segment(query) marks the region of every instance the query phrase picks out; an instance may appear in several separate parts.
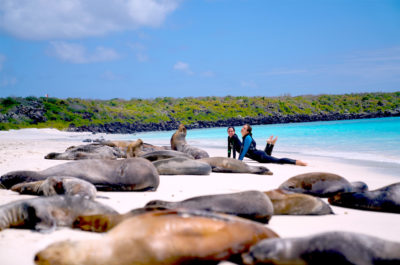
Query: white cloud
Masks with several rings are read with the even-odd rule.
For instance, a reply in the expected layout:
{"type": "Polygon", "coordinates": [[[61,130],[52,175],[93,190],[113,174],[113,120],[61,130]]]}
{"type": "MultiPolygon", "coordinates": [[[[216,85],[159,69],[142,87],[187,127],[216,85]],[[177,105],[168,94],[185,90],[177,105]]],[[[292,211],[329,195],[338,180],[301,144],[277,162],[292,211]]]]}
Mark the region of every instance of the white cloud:
{"type": "Polygon", "coordinates": [[[145,26],[154,27],[160,26],[163,22],[168,14],[175,10],[179,4],[181,0],[56,0],[2,0],[0,3],[0,28],[9,33],[20,38],[27,39],[43,40],[80,38],[91,36],[100,36],[110,32],[134,29],[145,26]]]}
{"type": "Polygon", "coordinates": [[[77,44],[58,41],[50,42],[51,46],[49,50],[49,54],[53,56],[66,62],[75,63],[90,63],[108,61],[114,60],[119,58],[118,53],[112,49],[103,47],[98,47],[92,52],[88,52],[84,46],[77,44]]]}
{"type": "Polygon", "coordinates": [[[187,74],[192,75],[193,73],[190,69],[190,67],[188,63],[182,62],[180,61],[176,63],[173,68],[176,70],[181,71],[187,74]]]}

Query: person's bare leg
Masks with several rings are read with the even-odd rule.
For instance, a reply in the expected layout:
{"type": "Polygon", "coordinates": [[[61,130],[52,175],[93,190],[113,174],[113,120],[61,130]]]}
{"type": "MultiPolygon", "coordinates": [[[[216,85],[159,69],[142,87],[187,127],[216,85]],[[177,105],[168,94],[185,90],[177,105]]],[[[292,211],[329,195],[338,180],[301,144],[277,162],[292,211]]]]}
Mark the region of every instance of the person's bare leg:
{"type": "Polygon", "coordinates": [[[272,140],[271,138],[271,144],[274,145],[275,145],[276,141],[278,140],[278,136],[277,136],[272,140]]]}
{"type": "Polygon", "coordinates": [[[296,160],[296,163],[294,164],[301,166],[307,166],[308,164],[307,163],[300,160],[296,160]]]}

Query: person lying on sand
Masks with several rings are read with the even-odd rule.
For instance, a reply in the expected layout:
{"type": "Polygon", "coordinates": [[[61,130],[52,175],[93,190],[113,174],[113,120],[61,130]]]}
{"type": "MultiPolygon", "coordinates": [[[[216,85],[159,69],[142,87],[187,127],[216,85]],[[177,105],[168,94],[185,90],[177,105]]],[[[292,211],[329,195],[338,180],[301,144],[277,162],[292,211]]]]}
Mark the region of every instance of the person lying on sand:
{"type": "Polygon", "coordinates": [[[268,154],[272,153],[273,146],[277,139],[272,143],[272,139],[269,147],[267,143],[265,151],[259,150],[256,149],[256,143],[252,136],[252,129],[249,124],[245,124],[241,129],[241,133],[243,138],[242,145],[240,153],[239,160],[243,160],[245,156],[260,163],[269,163],[286,164],[290,164],[304,166],[308,164],[300,160],[296,160],[288,158],[276,158],[268,154]]]}

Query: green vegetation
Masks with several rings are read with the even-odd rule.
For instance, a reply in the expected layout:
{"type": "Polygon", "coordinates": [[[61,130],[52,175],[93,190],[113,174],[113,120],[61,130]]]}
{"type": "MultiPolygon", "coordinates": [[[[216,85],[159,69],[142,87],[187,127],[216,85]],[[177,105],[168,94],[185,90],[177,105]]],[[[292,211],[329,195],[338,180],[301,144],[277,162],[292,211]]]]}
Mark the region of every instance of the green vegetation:
{"type": "Polygon", "coordinates": [[[190,124],[200,121],[221,121],[234,118],[269,116],[279,115],[281,116],[303,114],[301,115],[324,114],[354,114],[387,112],[400,113],[400,92],[392,93],[370,93],[335,95],[266,97],[238,97],[228,96],[224,97],[172,98],[138,99],[124,100],[120,99],[102,100],[86,100],[74,98],[60,99],[56,98],[32,97],[23,98],[11,97],[0,99],[0,130],[34,127],[40,128],[47,127],[66,129],[72,124],[79,126],[94,124],[105,124],[113,122],[130,123],[159,123],[171,121],[178,121],[186,124],[190,124]]]}

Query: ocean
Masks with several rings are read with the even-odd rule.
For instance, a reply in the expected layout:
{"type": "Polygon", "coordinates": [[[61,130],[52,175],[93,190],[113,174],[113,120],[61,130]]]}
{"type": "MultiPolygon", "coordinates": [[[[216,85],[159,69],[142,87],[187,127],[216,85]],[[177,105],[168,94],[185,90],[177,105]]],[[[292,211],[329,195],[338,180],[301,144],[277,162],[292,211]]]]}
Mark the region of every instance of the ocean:
{"type": "MultiPolygon", "coordinates": [[[[261,125],[252,126],[254,139],[256,140],[258,149],[264,149],[267,138],[271,135],[278,136],[278,140],[274,149],[274,154],[284,153],[297,154],[319,156],[363,161],[366,162],[380,162],[400,165],[400,117],[384,118],[332,121],[281,124],[261,125]]],[[[188,130],[186,139],[189,144],[200,147],[227,148],[227,128],[212,128],[208,129],[198,129],[188,130]]],[[[164,132],[155,132],[137,133],[129,136],[130,140],[134,140],[140,138],[148,143],[167,145],[174,131],[166,131],[164,132]]],[[[241,127],[236,127],[236,132],[241,139],[240,131],[241,127]]]]}

